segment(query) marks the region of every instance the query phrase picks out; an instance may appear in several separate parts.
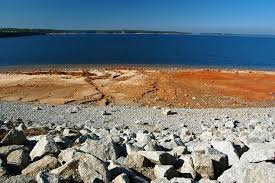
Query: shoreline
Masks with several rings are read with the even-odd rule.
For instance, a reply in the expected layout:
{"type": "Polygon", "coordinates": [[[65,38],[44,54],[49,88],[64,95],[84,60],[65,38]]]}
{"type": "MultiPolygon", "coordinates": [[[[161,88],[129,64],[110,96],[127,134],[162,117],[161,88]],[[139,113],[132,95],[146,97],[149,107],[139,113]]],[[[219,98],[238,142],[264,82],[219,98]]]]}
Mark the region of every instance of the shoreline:
{"type": "Polygon", "coordinates": [[[189,108],[216,108],[265,107],[275,107],[275,72],[267,71],[235,70],[201,69],[150,68],[152,69],[119,67],[109,68],[97,68],[93,67],[85,69],[60,69],[4,72],[0,76],[0,100],[7,101],[16,101],[55,104],[66,104],[70,103],[75,104],[118,105],[135,105],[189,108]]]}
{"type": "Polygon", "coordinates": [[[29,72],[38,70],[42,70],[59,69],[67,71],[83,69],[146,69],[171,70],[191,70],[195,71],[208,70],[221,71],[234,72],[238,71],[239,72],[256,72],[271,73],[275,73],[275,68],[257,67],[237,67],[231,66],[233,67],[219,66],[209,66],[205,65],[197,66],[186,65],[176,64],[34,64],[28,65],[30,64],[26,64],[22,65],[0,65],[0,73],[7,72],[11,72],[24,71],[29,72]]]}

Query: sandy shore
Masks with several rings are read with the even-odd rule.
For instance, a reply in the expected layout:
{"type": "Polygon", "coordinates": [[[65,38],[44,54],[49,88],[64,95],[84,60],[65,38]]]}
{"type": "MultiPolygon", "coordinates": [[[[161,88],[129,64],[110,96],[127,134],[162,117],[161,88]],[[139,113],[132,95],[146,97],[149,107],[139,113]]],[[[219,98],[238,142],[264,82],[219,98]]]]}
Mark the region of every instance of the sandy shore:
{"type": "Polygon", "coordinates": [[[78,104],[84,104],[89,103],[103,105],[107,104],[132,105],[143,105],[169,107],[204,108],[222,108],[227,107],[231,108],[240,107],[275,107],[275,72],[253,71],[242,71],[195,69],[129,69],[119,68],[105,69],[101,68],[96,70],[69,70],[65,71],[59,70],[53,70],[21,72],[16,71],[7,73],[0,74],[0,99],[4,101],[19,101],[34,102],[50,104],[65,104],[69,103],[78,104]]]}

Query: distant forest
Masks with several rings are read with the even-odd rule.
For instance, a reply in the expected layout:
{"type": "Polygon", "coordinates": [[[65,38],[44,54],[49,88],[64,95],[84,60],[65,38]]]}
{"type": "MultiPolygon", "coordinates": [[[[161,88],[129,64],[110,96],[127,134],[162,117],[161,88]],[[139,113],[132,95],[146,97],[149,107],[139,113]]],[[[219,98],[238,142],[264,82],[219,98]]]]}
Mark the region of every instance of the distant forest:
{"type": "Polygon", "coordinates": [[[85,33],[110,34],[125,34],[123,33],[130,34],[192,34],[190,33],[185,32],[167,31],[157,31],[137,30],[65,30],[45,29],[26,29],[8,28],[0,28],[0,38],[7,37],[11,37],[30,36],[38,35],[55,34],[68,34],[81,33],[85,34],[85,33]]]}

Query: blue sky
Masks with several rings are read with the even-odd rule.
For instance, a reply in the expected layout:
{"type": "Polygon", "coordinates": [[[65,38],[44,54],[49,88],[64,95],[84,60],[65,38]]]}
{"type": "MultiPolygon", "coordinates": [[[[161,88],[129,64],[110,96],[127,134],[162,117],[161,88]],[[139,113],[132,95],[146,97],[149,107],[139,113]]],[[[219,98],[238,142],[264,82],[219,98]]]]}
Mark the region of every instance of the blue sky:
{"type": "Polygon", "coordinates": [[[196,32],[220,32],[270,34],[275,34],[275,0],[0,0],[0,27],[39,28],[72,29],[135,29],[158,30],[166,30],[196,32]]]}

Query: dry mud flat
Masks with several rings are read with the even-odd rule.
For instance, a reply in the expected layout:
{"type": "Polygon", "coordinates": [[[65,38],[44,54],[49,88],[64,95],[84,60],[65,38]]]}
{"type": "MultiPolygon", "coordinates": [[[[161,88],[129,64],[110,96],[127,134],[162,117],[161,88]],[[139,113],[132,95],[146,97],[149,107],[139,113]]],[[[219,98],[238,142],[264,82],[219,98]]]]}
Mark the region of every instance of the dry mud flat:
{"type": "Polygon", "coordinates": [[[33,182],[44,183],[82,182],[87,183],[103,182],[126,183],[130,182],[139,183],[151,182],[156,183],[234,183],[253,183],[257,182],[270,183],[275,181],[275,108],[215,109],[166,109],[131,106],[110,106],[64,105],[60,106],[6,102],[0,102],[0,182],[9,183],[33,182]]]}
{"type": "Polygon", "coordinates": [[[275,105],[275,76],[274,72],[247,71],[232,71],[181,69],[174,70],[168,69],[114,69],[60,71],[56,70],[42,71],[5,73],[0,74],[0,99],[6,101],[20,101],[35,102],[51,104],[65,104],[69,103],[78,104],[90,103],[95,104],[128,104],[126,105],[139,104],[152,106],[175,107],[208,108],[241,107],[271,107],[275,105]]]}

